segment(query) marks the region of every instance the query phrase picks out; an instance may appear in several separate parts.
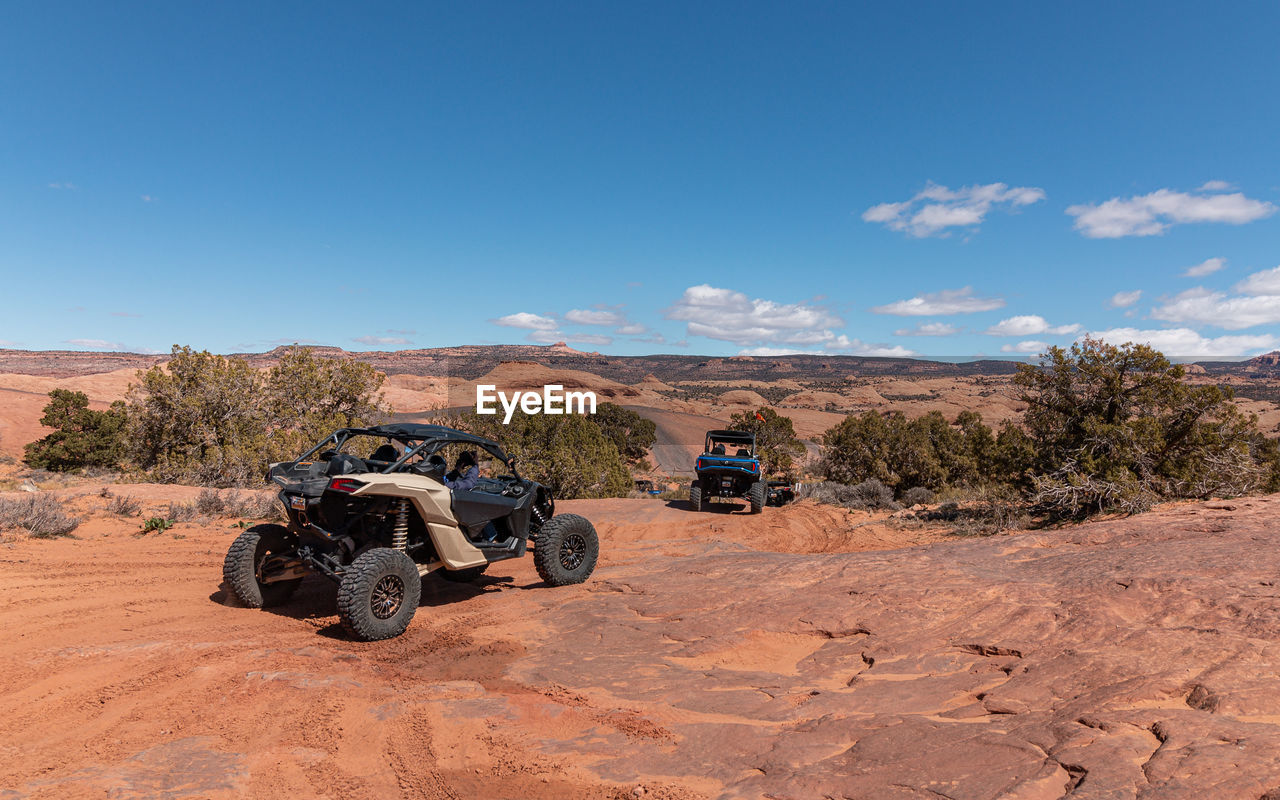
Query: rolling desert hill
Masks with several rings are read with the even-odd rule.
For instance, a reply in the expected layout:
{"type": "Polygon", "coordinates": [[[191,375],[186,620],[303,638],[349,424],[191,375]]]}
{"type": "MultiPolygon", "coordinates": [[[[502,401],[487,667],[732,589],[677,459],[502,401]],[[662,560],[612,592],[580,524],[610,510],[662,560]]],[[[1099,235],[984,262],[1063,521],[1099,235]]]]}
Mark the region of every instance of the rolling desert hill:
{"type": "MultiPolygon", "coordinates": [[[[684,355],[610,356],[580,351],[561,345],[471,346],[400,351],[351,353],[335,348],[315,348],[322,354],[365,361],[387,374],[383,395],[398,420],[421,419],[442,408],[474,407],[476,384],[495,384],[505,390],[538,388],[548,383],[595,391],[599,398],[632,408],[657,422],[663,454],[654,454],[660,468],[671,474],[701,442],[705,428],[725,425],[732,414],[768,404],[792,418],[800,437],[813,441],[847,414],[871,410],[901,412],[913,417],[936,410],[952,419],[964,410],[979,411],[990,425],[1014,418],[1022,411],[1008,382],[1017,364],[1005,361],[945,362],[909,359],[842,356],[712,357],[684,355]]],[[[55,387],[84,391],[97,408],[124,397],[137,371],[165,361],[163,356],[121,353],[49,352],[0,349],[0,453],[13,456],[44,433],[38,422],[46,394],[55,387]]],[[[1258,415],[1263,431],[1280,434],[1280,354],[1270,354],[1242,362],[1214,362],[1190,366],[1188,381],[1231,386],[1243,410],[1258,415]]],[[[261,368],[275,363],[284,348],[264,353],[242,355],[261,368]]]]}

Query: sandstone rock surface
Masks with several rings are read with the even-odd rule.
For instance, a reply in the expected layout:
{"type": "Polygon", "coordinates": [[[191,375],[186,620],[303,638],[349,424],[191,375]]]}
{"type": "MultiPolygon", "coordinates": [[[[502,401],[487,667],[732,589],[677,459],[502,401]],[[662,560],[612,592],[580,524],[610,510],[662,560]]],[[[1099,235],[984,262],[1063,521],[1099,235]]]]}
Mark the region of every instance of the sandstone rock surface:
{"type": "Polygon", "coordinates": [[[500,563],[474,587],[427,579],[421,609],[405,637],[372,645],[346,641],[334,622],[332,586],[309,579],[291,605],[270,613],[230,607],[218,583],[222,552],[233,534],[226,522],[179,526],[166,534],[136,538],[134,523],[93,516],[69,540],[16,540],[0,548],[0,798],[232,797],[627,798],[785,798],[1265,798],[1280,794],[1280,536],[1275,527],[1280,497],[1167,506],[1144,516],[1065,529],[874,550],[905,543],[859,539],[860,523],[804,503],[760,515],[694,514],[658,501],[581,501],[563,507],[596,518],[607,555],[593,580],[580,587],[544,588],[526,561],[500,563]],[[844,538],[821,540],[819,528],[843,528],[844,538]],[[788,537],[809,543],[780,553],[788,537]]]}

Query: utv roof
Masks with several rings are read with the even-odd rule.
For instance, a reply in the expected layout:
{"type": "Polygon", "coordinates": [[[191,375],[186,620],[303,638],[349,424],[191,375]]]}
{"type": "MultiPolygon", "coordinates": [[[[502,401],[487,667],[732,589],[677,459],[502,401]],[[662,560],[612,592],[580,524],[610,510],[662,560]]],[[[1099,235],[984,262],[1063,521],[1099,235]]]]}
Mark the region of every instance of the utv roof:
{"type": "Polygon", "coordinates": [[[445,442],[457,442],[473,444],[501,452],[501,446],[495,441],[441,425],[406,423],[395,423],[365,428],[346,429],[352,433],[360,433],[391,438],[425,440],[430,439],[445,442]]]}
{"type": "Polygon", "coordinates": [[[755,437],[752,433],[743,431],[731,430],[711,430],[706,433],[707,438],[719,441],[738,442],[753,442],[755,437]]]}

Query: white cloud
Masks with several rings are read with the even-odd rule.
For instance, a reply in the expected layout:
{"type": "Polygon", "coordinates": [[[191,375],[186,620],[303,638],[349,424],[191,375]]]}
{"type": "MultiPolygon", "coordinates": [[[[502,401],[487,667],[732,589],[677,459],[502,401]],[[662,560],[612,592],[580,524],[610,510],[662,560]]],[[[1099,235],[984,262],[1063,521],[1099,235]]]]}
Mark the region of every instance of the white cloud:
{"type": "Polygon", "coordinates": [[[955,326],[948,323],[936,322],[920,323],[915,328],[907,329],[899,329],[894,331],[894,335],[899,336],[950,336],[959,333],[960,329],[955,326]]]}
{"type": "Polygon", "coordinates": [[[1116,197],[1097,205],[1083,204],[1068,206],[1066,213],[1076,218],[1074,227],[1090,238],[1116,238],[1128,236],[1145,236],[1162,234],[1173,224],[1205,222],[1243,224],[1272,215],[1277,207],[1268,202],[1251,199],[1239,192],[1230,194],[1190,194],[1165,188],[1148,194],[1124,198],[1116,197]]]}
{"type": "Polygon", "coordinates": [[[614,341],[613,337],[600,334],[571,334],[566,337],[566,342],[571,343],[602,345],[609,345],[614,341]]]}
{"type": "Polygon", "coordinates": [[[49,188],[57,190],[75,190],[79,188],[78,186],[70,182],[52,182],[48,184],[49,188]]]}
{"type": "Polygon", "coordinates": [[[1179,293],[1151,311],[1151,317],[1165,322],[1206,324],[1230,330],[1236,330],[1280,322],[1280,295],[1234,296],[1200,287],[1179,293]]]}
{"type": "Polygon", "coordinates": [[[1006,344],[1001,346],[1002,352],[1010,353],[1029,354],[1038,354],[1047,351],[1049,347],[1048,343],[1040,341],[1028,340],[1012,344],[1006,344]]]}
{"type": "Polygon", "coordinates": [[[564,315],[565,320],[571,323],[585,325],[596,325],[600,326],[621,325],[626,322],[624,315],[614,311],[573,309],[564,315]]]}
{"type": "Polygon", "coordinates": [[[501,326],[531,330],[555,330],[558,326],[557,321],[553,318],[526,312],[518,312],[495,319],[490,320],[491,323],[501,326]]]}
{"type": "Polygon", "coordinates": [[[1230,330],[1236,330],[1280,322],[1280,266],[1272,269],[1253,273],[1234,287],[1236,296],[1202,287],[1197,287],[1181,292],[1152,310],[1151,317],[1168,322],[1206,324],[1230,330]]]}
{"type": "Polygon", "coordinates": [[[1003,336],[1026,336],[1044,334],[1062,335],[1075,333],[1080,330],[1080,326],[1076,324],[1050,326],[1044,317],[1036,315],[1020,315],[1003,320],[985,331],[986,335],[1003,336]]]}
{"type": "Polygon", "coordinates": [[[1201,185],[1197,191],[1204,192],[1215,192],[1228,191],[1234,188],[1232,184],[1226,181],[1218,180],[1210,180],[1201,185]]]}
{"type": "Polygon", "coordinates": [[[65,341],[65,343],[84,348],[101,350],[116,351],[125,351],[126,347],[122,343],[109,341],[100,339],[84,338],[74,338],[65,341]]]}
{"type": "Polygon", "coordinates": [[[843,325],[843,321],[826,308],[804,302],[785,304],[763,299],[753,299],[742,293],[703,284],[686,289],[682,297],[665,312],[665,318],[687,322],[687,334],[731,342],[744,347],[757,344],[818,345],[837,339],[832,327],[843,325]]]}
{"type": "Polygon", "coordinates": [[[141,200],[146,203],[152,203],[155,199],[153,196],[144,194],[140,196],[141,200]]]}
{"type": "Polygon", "coordinates": [[[367,335],[368,336],[354,337],[352,341],[369,346],[402,345],[413,344],[410,340],[400,337],[386,337],[367,335]]]}
{"type": "Polygon", "coordinates": [[[1226,258],[1215,257],[1207,259],[1199,264],[1187,268],[1183,274],[1186,277],[1202,277],[1218,271],[1224,268],[1226,264],[1226,258]]]}
{"type": "Polygon", "coordinates": [[[1044,190],[1033,187],[1009,187],[1003,183],[968,186],[955,190],[931,182],[910,200],[896,203],[882,203],[868,209],[861,215],[864,221],[883,224],[892,230],[904,232],[918,238],[939,234],[946,235],[947,228],[960,227],[973,227],[981,224],[993,206],[1003,205],[1011,209],[1037,202],[1045,197],[1044,190]]]}
{"type": "Polygon", "coordinates": [[[1177,328],[1154,330],[1142,330],[1131,328],[1118,328],[1097,332],[1092,332],[1087,335],[1116,345],[1128,342],[1149,345],[1168,356],[1185,358],[1234,357],[1254,354],[1280,346],[1280,338],[1269,334],[1224,336],[1207,338],[1188,328],[1177,328]]]}
{"type": "Polygon", "coordinates": [[[1280,266],[1254,273],[1236,285],[1235,290],[1243,294],[1256,295],[1280,295],[1280,266]]]}
{"type": "Polygon", "coordinates": [[[620,335],[627,335],[632,336],[645,334],[648,330],[645,325],[637,323],[628,323],[617,328],[614,332],[620,335]]]}
{"type": "MultiPolygon", "coordinates": [[[[655,331],[650,334],[651,335],[633,339],[634,342],[657,344],[666,344],[667,340],[663,334],[655,331]]],[[[686,343],[681,346],[687,346],[687,341],[686,343]]]]}
{"type": "Polygon", "coordinates": [[[1116,292],[1111,298],[1108,304],[1114,308],[1126,308],[1136,304],[1143,294],[1142,290],[1116,292]]]}
{"type": "Polygon", "coordinates": [[[1004,307],[1005,301],[1000,298],[986,298],[974,296],[971,286],[959,289],[947,290],[925,294],[870,309],[873,313],[906,316],[924,316],[947,315],[988,311],[1004,307]]]}

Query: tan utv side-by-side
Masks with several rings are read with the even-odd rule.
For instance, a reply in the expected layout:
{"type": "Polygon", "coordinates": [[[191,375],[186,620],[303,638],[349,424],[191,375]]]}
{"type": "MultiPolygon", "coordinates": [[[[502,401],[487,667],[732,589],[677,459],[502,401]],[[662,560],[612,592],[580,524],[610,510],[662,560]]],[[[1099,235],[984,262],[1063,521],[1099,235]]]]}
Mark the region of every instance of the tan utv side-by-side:
{"type": "Polygon", "coordinates": [[[293,461],[272,464],[266,478],[280,486],[288,524],[263,524],[245,530],[231,545],[224,562],[224,579],[231,592],[246,606],[258,608],[285,603],[308,573],[322,574],[338,584],[337,606],[342,625],[353,637],[367,641],[394,637],[404,632],[418,607],[422,578],[431,573],[459,583],[478,579],[490,563],[523,556],[532,548],[536,570],[546,583],[557,586],[583,582],[590,576],[598,559],[599,541],[592,523],[577,514],[555,515],[554,500],[544,485],[519,477],[515,464],[494,441],[439,425],[394,424],[338,430],[293,461]],[[441,451],[479,450],[511,473],[457,484],[441,451]]]}

